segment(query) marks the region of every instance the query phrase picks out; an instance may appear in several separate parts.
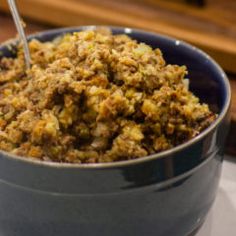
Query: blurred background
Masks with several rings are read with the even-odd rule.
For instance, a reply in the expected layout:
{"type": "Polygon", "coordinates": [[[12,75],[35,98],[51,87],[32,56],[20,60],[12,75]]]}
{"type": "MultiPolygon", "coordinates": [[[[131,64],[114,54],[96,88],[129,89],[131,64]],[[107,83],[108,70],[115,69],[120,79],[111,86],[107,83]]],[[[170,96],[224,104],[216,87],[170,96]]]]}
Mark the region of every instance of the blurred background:
{"type": "MultiPolygon", "coordinates": [[[[227,151],[232,154],[236,154],[236,0],[115,0],[117,1],[109,0],[17,0],[18,7],[26,25],[26,33],[31,33],[53,28],[65,26],[92,25],[114,25],[135,27],[168,35],[184,40],[199,47],[211,55],[225,70],[229,76],[233,92],[232,111],[232,122],[231,129],[228,140],[227,151]]],[[[16,36],[16,32],[14,24],[9,14],[7,0],[0,0],[0,43],[8,39],[16,36]]]]}

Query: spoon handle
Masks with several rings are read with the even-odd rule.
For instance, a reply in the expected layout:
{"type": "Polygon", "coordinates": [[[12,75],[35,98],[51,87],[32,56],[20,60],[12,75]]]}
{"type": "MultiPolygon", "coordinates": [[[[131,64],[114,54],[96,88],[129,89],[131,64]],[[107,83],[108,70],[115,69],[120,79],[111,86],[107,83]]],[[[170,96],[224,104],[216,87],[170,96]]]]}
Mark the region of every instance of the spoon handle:
{"type": "Polygon", "coordinates": [[[10,8],[11,13],[13,17],[14,22],[16,26],[18,33],[23,44],[23,48],[24,52],[25,61],[27,69],[31,68],[30,67],[30,61],[31,61],[29,48],[28,45],[26,37],[22,23],[17,7],[15,0],[7,0],[10,8]]]}

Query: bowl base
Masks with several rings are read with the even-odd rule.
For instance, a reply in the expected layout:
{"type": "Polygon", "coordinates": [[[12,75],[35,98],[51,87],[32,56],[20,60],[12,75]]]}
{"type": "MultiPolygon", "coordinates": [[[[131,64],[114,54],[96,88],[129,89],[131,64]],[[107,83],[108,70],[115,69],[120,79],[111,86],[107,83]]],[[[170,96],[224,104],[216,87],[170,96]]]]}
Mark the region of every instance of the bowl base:
{"type": "Polygon", "coordinates": [[[187,236],[196,236],[196,235],[201,228],[206,219],[204,219],[206,218],[202,219],[199,223],[191,232],[186,235],[187,236]]]}

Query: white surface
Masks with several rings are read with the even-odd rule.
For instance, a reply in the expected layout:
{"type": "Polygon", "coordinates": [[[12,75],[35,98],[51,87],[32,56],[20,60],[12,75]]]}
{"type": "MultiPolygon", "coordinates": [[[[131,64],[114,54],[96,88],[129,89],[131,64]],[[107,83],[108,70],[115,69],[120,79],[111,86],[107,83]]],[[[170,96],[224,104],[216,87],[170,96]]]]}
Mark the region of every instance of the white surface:
{"type": "Polygon", "coordinates": [[[222,174],[219,188],[215,203],[210,211],[206,220],[201,228],[195,236],[236,236],[236,157],[231,158],[227,157],[223,164],[223,170],[222,174]]]}

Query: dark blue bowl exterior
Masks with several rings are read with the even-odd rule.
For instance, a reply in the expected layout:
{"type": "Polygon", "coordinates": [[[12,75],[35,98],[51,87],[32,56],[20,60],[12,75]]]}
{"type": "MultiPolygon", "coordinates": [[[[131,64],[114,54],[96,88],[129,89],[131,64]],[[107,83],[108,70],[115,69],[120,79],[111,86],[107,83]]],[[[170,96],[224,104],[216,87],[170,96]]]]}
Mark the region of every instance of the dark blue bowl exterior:
{"type": "MultiPolygon", "coordinates": [[[[227,112],[219,124],[215,126],[204,136],[183,149],[170,152],[163,158],[147,158],[142,162],[132,163],[128,165],[120,165],[108,167],[88,168],[48,165],[44,163],[35,163],[12,157],[0,151],[0,234],[4,236],[49,235],[65,236],[63,235],[114,236],[172,235],[179,236],[186,235],[196,228],[204,219],[215,198],[220,175],[223,156],[223,148],[229,121],[229,112],[227,112]]],[[[161,49],[168,63],[183,64],[187,65],[191,82],[191,90],[219,114],[227,106],[230,95],[221,69],[208,57],[198,50],[178,41],[158,35],[135,30],[131,31],[123,28],[113,28],[113,33],[129,33],[131,37],[161,49]]],[[[37,36],[41,41],[50,40],[56,36],[66,32],[77,31],[82,28],[69,28],[42,33],[37,36]]],[[[4,55],[12,56],[6,47],[0,47],[4,55]]]]}

